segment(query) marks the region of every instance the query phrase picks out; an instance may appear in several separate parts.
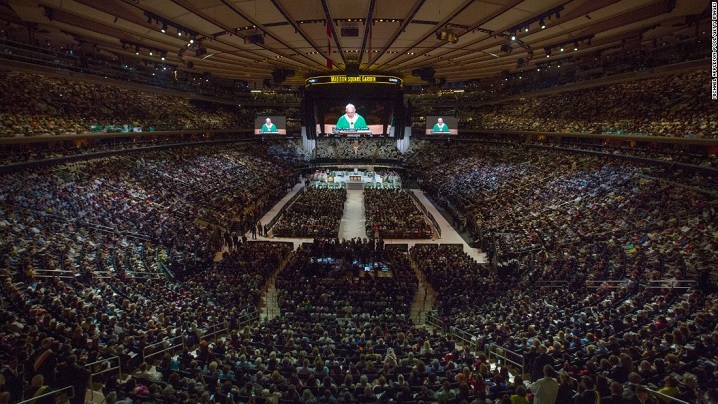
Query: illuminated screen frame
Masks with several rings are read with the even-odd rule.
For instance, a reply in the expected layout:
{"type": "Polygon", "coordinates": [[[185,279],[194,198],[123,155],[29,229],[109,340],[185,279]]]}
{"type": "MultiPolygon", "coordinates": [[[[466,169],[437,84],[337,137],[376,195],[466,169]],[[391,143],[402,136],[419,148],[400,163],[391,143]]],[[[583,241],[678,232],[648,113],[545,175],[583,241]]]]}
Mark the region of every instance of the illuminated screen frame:
{"type": "Polygon", "coordinates": [[[453,135],[458,135],[458,118],[451,116],[443,116],[437,115],[435,116],[426,116],[426,122],[425,120],[426,129],[425,134],[430,136],[453,135]],[[442,118],[444,124],[449,127],[449,131],[447,132],[432,133],[433,128],[439,118],[442,118]]]}
{"type": "Polygon", "coordinates": [[[360,75],[356,76],[336,75],[331,75],[327,76],[317,76],[308,78],[305,82],[305,89],[315,85],[347,84],[381,84],[399,86],[399,87],[403,86],[403,81],[399,78],[394,76],[372,75],[360,75]]]}
{"type": "Polygon", "coordinates": [[[286,116],[268,115],[263,115],[255,117],[254,132],[255,135],[287,135],[286,126],[286,116]],[[277,128],[277,133],[270,132],[260,133],[261,127],[265,124],[266,118],[270,118],[277,128]]]}

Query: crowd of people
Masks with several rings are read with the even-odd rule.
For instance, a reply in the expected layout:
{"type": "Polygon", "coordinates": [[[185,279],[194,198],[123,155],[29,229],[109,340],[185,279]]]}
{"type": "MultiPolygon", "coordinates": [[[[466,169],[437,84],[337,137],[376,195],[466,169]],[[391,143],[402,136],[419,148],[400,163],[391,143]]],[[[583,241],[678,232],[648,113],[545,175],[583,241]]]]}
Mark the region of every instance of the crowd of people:
{"type": "Polygon", "coordinates": [[[320,237],[337,238],[347,196],[346,188],[319,188],[315,186],[306,189],[282,214],[280,218],[271,229],[273,237],[288,237],[311,238],[320,237]]]}
{"type": "Polygon", "coordinates": [[[314,159],[338,161],[357,160],[395,160],[400,157],[400,153],[396,146],[394,139],[373,139],[365,138],[361,139],[343,138],[332,138],[328,139],[317,139],[314,155],[314,159]]]}
{"type": "Polygon", "coordinates": [[[718,112],[717,107],[710,101],[709,92],[709,75],[707,71],[696,71],[691,73],[682,73],[564,92],[540,97],[528,97],[503,103],[476,107],[470,111],[471,118],[462,119],[465,128],[470,129],[598,133],[633,134],[657,136],[713,138],[718,137],[718,125],[713,118],[718,112]]]}
{"type": "Polygon", "coordinates": [[[45,76],[24,72],[1,70],[0,75],[0,137],[76,134],[107,131],[132,131],[137,127],[143,131],[249,128],[253,125],[253,120],[243,119],[236,108],[219,103],[195,102],[179,97],[109,85],[45,76]]]}
{"type": "Polygon", "coordinates": [[[404,238],[408,239],[417,238],[433,238],[431,226],[427,222],[428,218],[419,208],[405,189],[397,188],[384,189],[364,188],[364,206],[366,221],[366,234],[371,237],[381,237],[385,239],[404,238]]]}
{"type": "Polygon", "coordinates": [[[360,320],[370,318],[376,319],[381,318],[407,320],[412,300],[418,284],[416,276],[409,263],[405,253],[385,248],[383,239],[370,239],[359,240],[316,239],[310,244],[304,245],[297,250],[277,280],[276,286],[279,292],[280,307],[283,313],[291,321],[315,321],[342,318],[360,320]]]}
{"type": "Polygon", "coordinates": [[[547,364],[565,373],[566,383],[575,378],[574,392],[605,386],[599,394],[603,399],[611,395],[605,379],[622,384],[623,396],[633,400],[639,384],[693,402],[715,384],[716,322],[710,315],[716,310],[709,285],[716,283],[711,262],[715,254],[716,212],[711,203],[716,183],[704,176],[675,173],[675,179],[659,169],[609,158],[533,149],[527,147],[429,143],[413,157],[412,165],[421,173],[423,189],[469,217],[473,234],[495,264],[495,270],[449,271],[458,254],[432,246],[417,246],[412,253],[437,293],[439,317],[446,325],[467,332],[479,348],[492,349],[494,344],[522,355],[532,381],[543,376],[542,367],[547,364]]]}

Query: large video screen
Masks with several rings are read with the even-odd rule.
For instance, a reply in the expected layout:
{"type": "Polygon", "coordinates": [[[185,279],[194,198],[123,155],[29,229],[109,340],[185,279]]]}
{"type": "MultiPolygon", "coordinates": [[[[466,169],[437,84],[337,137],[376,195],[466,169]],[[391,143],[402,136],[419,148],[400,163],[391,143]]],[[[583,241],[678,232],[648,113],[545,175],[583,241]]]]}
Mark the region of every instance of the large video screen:
{"type": "Polygon", "coordinates": [[[309,135],[364,136],[390,135],[392,126],[398,123],[402,127],[405,115],[401,79],[391,76],[381,76],[367,75],[351,76],[335,75],[333,76],[319,76],[307,79],[304,94],[304,120],[312,125],[309,135]]]}
{"type": "Polygon", "coordinates": [[[268,116],[257,116],[255,119],[255,127],[254,134],[257,135],[263,134],[270,135],[275,134],[282,135],[286,135],[286,116],[268,116]]]}
{"type": "Polygon", "coordinates": [[[322,114],[323,120],[318,118],[317,129],[317,133],[350,133],[354,132],[372,134],[383,134],[388,132],[391,120],[392,111],[390,103],[383,99],[375,100],[332,100],[333,104],[327,104],[323,103],[322,114]]]}
{"type": "Polygon", "coordinates": [[[458,121],[456,117],[446,116],[426,116],[426,135],[458,135],[458,121]]]}

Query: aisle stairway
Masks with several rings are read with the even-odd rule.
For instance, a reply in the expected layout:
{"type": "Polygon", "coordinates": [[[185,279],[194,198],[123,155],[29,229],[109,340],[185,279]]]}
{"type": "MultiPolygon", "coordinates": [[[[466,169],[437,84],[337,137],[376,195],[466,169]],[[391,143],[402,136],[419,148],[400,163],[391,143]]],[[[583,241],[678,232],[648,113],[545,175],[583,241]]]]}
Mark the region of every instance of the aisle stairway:
{"type": "Polygon", "coordinates": [[[277,277],[284,269],[292,254],[290,253],[279,265],[275,272],[268,279],[261,293],[260,302],[258,309],[260,322],[270,321],[277,317],[281,314],[278,302],[278,295],[275,286],[277,277]]]}
{"type": "Polygon", "coordinates": [[[409,260],[411,264],[412,268],[415,272],[419,281],[417,292],[415,293],[410,312],[410,318],[415,325],[425,325],[427,313],[431,311],[436,300],[436,293],[430,284],[427,282],[425,277],[412,257],[409,254],[409,260]]]}

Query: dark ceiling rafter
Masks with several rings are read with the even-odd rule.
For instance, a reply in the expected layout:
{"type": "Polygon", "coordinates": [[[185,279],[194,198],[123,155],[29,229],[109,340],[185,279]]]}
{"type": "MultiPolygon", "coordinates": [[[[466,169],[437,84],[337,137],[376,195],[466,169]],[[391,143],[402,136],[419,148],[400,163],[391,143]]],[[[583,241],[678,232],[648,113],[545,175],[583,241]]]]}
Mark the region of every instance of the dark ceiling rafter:
{"type": "MultiPolygon", "coordinates": [[[[463,5],[450,15],[443,19],[438,25],[437,29],[442,27],[450,22],[476,1],[474,0],[467,0],[463,5]]],[[[431,36],[434,35],[434,31],[432,31],[425,35],[415,42],[410,46],[406,48],[411,49],[421,44],[425,40],[431,36]]],[[[387,65],[392,62],[398,58],[403,56],[404,52],[403,51],[391,58],[387,61],[376,67],[378,68],[387,65]]]]}
{"type": "MultiPolygon", "coordinates": [[[[597,41],[594,39],[593,45],[589,50],[588,55],[601,51],[621,45],[621,40],[627,35],[637,37],[640,32],[645,31],[644,27],[626,32],[617,33],[607,38],[603,38],[597,41]]],[[[500,67],[500,63],[496,66],[487,66],[484,61],[473,61],[467,62],[462,62],[460,65],[442,69],[442,72],[448,73],[461,72],[468,69],[471,70],[473,65],[478,63],[477,68],[485,68],[489,70],[500,67]]],[[[574,54],[574,52],[567,52],[565,53],[556,53],[554,58],[537,58],[537,65],[541,63],[549,62],[553,63],[557,62],[561,63],[575,56],[583,57],[588,54],[582,53],[574,54]]],[[[533,70],[535,66],[531,67],[527,66],[518,71],[533,70]]],[[[551,48],[552,44],[541,46],[542,49],[547,46],[551,48]]],[[[554,42],[553,47],[557,46],[554,42]]]]}
{"type": "MultiPolygon", "coordinates": [[[[345,66],[347,65],[347,60],[338,38],[328,5],[326,0],[320,0],[325,14],[326,22],[330,27],[336,48],[340,55],[345,66]]],[[[327,54],[327,58],[332,59],[332,54],[328,55],[327,54]]]]}
{"type": "MultiPolygon", "coordinates": [[[[320,63],[294,48],[283,41],[279,38],[274,35],[270,32],[266,30],[264,26],[243,13],[232,5],[229,1],[225,0],[220,0],[224,5],[232,10],[236,14],[256,27],[270,37],[275,40],[279,43],[285,48],[292,51],[294,54],[299,56],[310,61],[314,64],[320,64],[320,63]]],[[[293,60],[289,55],[282,55],[275,50],[269,48],[265,46],[261,46],[267,50],[283,57],[293,60]]],[[[295,60],[296,62],[301,63],[301,62],[295,60]]]]}
{"type": "MultiPolygon", "coordinates": [[[[148,11],[134,4],[126,3],[127,5],[136,9],[143,13],[143,17],[136,17],[130,10],[122,10],[123,19],[129,22],[147,29],[152,25],[145,23],[144,13],[148,11]]],[[[83,4],[101,12],[111,15],[116,15],[117,8],[106,8],[114,3],[97,2],[86,0],[75,0],[83,4]]],[[[242,58],[246,60],[235,60],[234,63],[237,63],[243,67],[253,67],[252,65],[262,61],[266,56],[249,51],[245,51],[261,59],[257,60],[250,58],[242,58]]],[[[176,51],[169,52],[169,48],[176,49],[174,48],[184,49],[183,45],[169,44],[151,38],[151,41],[162,44],[168,48],[168,55],[175,55],[176,51]]],[[[180,4],[176,1],[172,0],[176,4],[186,9],[190,12],[195,12],[187,8],[184,4],[180,4]]],[[[216,41],[227,47],[236,48],[229,44],[222,41],[216,41]]],[[[118,28],[110,27],[103,23],[98,23],[109,30],[118,28]]],[[[126,34],[132,37],[136,37],[136,34],[122,30],[126,34]]],[[[77,17],[87,20],[83,15],[77,17]]],[[[224,54],[231,52],[221,52],[224,54]]],[[[148,38],[142,38],[146,40],[148,38]]],[[[188,54],[186,57],[190,57],[188,54]]]]}
{"type": "MultiPolygon", "coordinates": [[[[373,25],[373,16],[376,3],[376,0],[370,0],[369,10],[367,16],[365,23],[364,35],[359,56],[358,60],[360,65],[367,46],[368,38],[371,32],[373,25]]],[[[371,58],[371,54],[369,52],[368,57],[371,58]]]]}
{"type": "MultiPolygon", "coordinates": [[[[232,28],[210,18],[199,10],[195,10],[186,0],[170,0],[175,4],[181,7],[207,21],[229,32],[232,32],[232,28]]],[[[222,54],[235,54],[241,51],[257,57],[257,59],[247,58],[256,63],[261,63],[266,57],[266,56],[255,52],[249,49],[238,49],[233,45],[220,40],[211,35],[204,35],[205,37],[212,38],[214,41],[237,50],[227,51],[221,51],[222,54]]]]}
{"type": "Polygon", "coordinates": [[[341,8],[335,0],[315,0],[311,8],[303,0],[165,0],[161,1],[139,0],[0,0],[0,21],[8,25],[9,33],[29,36],[59,47],[69,43],[82,43],[81,50],[91,51],[91,46],[103,53],[110,52],[128,61],[164,63],[192,73],[206,72],[222,77],[254,81],[255,85],[266,79],[274,69],[292,69],[297,73],[284,81],[288,85],[301,85],[310,75],[331,72],[324,65],[328,42],[334,52],[328,56],[336,62],[335,72],[343,72],[342,62],[360,63],[360,71],[371,74],[392,74],[402,77],[406,85],[426,84],[411,73],[414,69],[431,66],[435,71],[435,77],[454,82],[476,79],[495,79],[508,71],[513,75],[548,65],[569,64],[573,61],[589,62],[614,53],[629,57],[639,47],[652,50],[657,39],[673,44],[684,39],[697,46],[710,36],[710,0],[472,0],[454,0],[448,8],[445,0],[402,0],[400,11],[390,3],[384,4],[377,0],[355,0],[341,8]],[[180,23],[197,32],[194,43],[188,44],[190,37],[160,34],[160,24],[164,21],[180,23]],[[341,37],[341,24],[350,20],[364,25],[362,38],[341,37]],[[445,30],[460,38],[458,42],[439,40],[433,36],[439,30],[445,30]],[[540,30],[537,23],[543,18],[548,24],[547,30],[540,30]],[[158,49],[167,50],[165,61],[156,55],[158,49]],[[562,6],[559,20],[550,11],[562,6]],[[511,32],[517,32],[516,42],[509,41],[511,32]],[[579,40],[593,35],[592,43],[579,40]],[[325,28],[333,32],[333,39],[326,35],[325,28]],[[548,59],[543,52],[553,49],[548,59]],[[347,48],[350,43],[356,46],[354,51],[347,48]],[[574,51],[574,42],[578,42],[578,51],[574,51]],[[147,55],[150,48],[155,56],[147,55]]]}
{"type": "MultiPolygon", "coordinates": [[[[492,44],[479,49],[467,49],[470,47],[481,43],[486,40],[492,39],[493,35],[489,35],[457,48],[450,49],[443,53],[434,56],[437,57],[444,57],[451,54],[447,59],[454,59],[478,52],[488,55],[489,54],[486,50],[498,45],[496,44],[492,44]],[[466,51],[457,55],[453,53],[463,50],[466,51]]],[[[524,1],[525,0],[513,0],[513,3],[508,4],[496,12],[485,17],[475,25],[468,28],[467,32],[481,29],[481,26],[494,19],[499,17],[511,9],[524,1]]],[[[437,62],[427,61],[427,62],[417,59],[413,59],[413,61],[418,62],[418,64],[411,67],[420,67],[437,62]]],[[[400,63],[396,66],[400,66],[412,60],[408,60],[400,63]]],[[[436,50],[441,50],[437,46],[436,50]]],[[[502,31],[497,31],[497,33],[504,32],[502,31]]],[[[460,38],[463,35],[459,35],[460,38]]]]}
{"type": "Polygon", "coordinates": [[[389,49],[398,38],[401,34],[411,22],[423,5],[426,0],[418,0],[407,17],[402,22],[400,26],[397,30],[392,37],[377,55],[372,62],[367,65],[366,70],[370,69],[376,60],[379,60],[389,49]]]}
{"type": "MultiPolygon", "coordinates": [[[[584,36],[590,34],[596,34],[611,29],[620,27],[626,24],[625,20],[616,21],[616,18],[609,21],[600,21],[594,20],[590,24],[582,26],[582,28],[573,32],[576,36],[584,36]]],[[[623,18],[633,18],[631,23],[639,21],[648,16],[655,16],[664,12],[660,10],[667,10],[669,3],[673,0],[660,0],[658,3],[663,7],[656,7],[656,3],[641,7],[623,15],[623,18]]],[[[451,59],[461,58],[479,51],[483,52],[504,42],[504,39],[499,39],[497,44],[492,35],[472,42],[462,47],[463,48],[480,44],[486,41],[492,41],[488,44],[483,46],[481,50],[472,49],[468,49],[458,54],[454,53],[460,49],[453,49],[438,55],[443,57],[449,54],[451,59]]],[[[562,31],[550,37],[542,39],[540,42],[531,44],[534,48],[540,50],[563,37],[566,33],[562,31]]],[[[403,68],[417,68],[432,64],[421,61],[416,65],[404,64],[412,61],[406,61],[399,64],[403,68]]],[[[496,36],[502,33],[511,27],[506,27],[500,31],[496,31],[496,36]]],[[[570,20],[565,13],[562,17],[565,22],[570,20]]],[[[575,18],[582,17],[582,15],[577,16],[573,13],[569,13],[575,18]]],[[[560,4],[565,7],[570,1],[560,4]]],[[[514,53],[511,57],[520,56],[514,53]]],[[[471,29],[479,29],[478,25],[471,29]]]]}
{"type": "MultiPolygon", "coordinates": [[[[480,29],[482,25],[483,25],[494,19],[499,17],[514,7],[515,7],[525,0],[513,0],[513,2],[506,5],[499,10],[485,17],[467,30],[469,32],[480,29]]],[[[462,45],[462,48],[467,48],[472,45],[477,44],[487,38],[482,38],[478,40],[466,45],[462,45]]],[[[441,57],[456,50],[450,50],[436,56],[441,57]]],[[[476,50],[470,50],[466,49],[469,51],[465,53],[455,57],[460,57],[468,53],[476,52],[476,50]]],[[[463,35],[459,35],[459,39],[460,37],[463,35]]]]}
{"type": "Polygon", "coordinates": [[[276,9],[280,12],[285,19],[289,25],[291,25],[294,29],[317,53],[323,53],[318,47],[303,31],[295,21],[283,7],[279,3],[277,0],[271,0],[276,9]]]}

